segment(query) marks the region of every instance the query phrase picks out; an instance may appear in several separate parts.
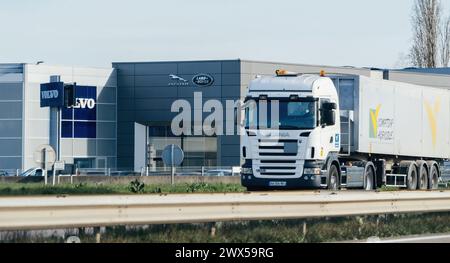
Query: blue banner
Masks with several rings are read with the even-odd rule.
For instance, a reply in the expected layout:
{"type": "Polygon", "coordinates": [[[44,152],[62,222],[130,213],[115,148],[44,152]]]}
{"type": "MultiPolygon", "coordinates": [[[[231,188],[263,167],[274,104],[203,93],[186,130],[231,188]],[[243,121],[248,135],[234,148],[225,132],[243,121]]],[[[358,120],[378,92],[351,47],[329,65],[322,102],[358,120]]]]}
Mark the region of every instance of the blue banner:
{"type": "Polygon", "coordinates": [[[74,90],[75,100],[75,105],[70,108],[63,108],[62,113],[62,125],[61,132],[62,138],[96,138],[96,125],[97,113],[96,109],[97,95],[97,90],[95,86],[79,86],[77,85],[74,90]]]}
{"type": "Polygon", "coordinates": [[[64,105],[64,83],[62,82],[55,82],[53,83],[49,83],[41,84],[40,89],[40,107],[63,107],[64,105]]]}

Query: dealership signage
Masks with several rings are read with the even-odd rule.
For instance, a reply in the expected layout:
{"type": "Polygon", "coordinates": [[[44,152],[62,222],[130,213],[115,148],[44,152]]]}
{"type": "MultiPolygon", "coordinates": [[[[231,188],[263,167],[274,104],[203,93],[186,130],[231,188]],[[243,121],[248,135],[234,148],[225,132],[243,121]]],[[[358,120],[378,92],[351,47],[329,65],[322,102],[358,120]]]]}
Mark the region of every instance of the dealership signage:
{"type": "Polygon", "coordinates": [[[96,101],[92,98],[76,98],[76,102],[73,108],[78,109],[94,109],[96,105],[96,101]]]}
{"type": "Polygon", "coordinates": [[[41,84],[40,89],[40,107],[63,107],[64,105],[64,83],[62,82],[53,82],[55,83],[51,83],[41,84]]]}
{"type": "MultiPolygon", "coordinates": [[[[211,75],[202,73],[194,76],[191,81],[195,86],[200,87],[205,87],[212,86],[214,82],[214,78],[211,75]]],[[[169,76],[170,82],[167,84],[170,86],[190,86],[190,81],[184,77],[179,76],[174,74],[170,74],[169,76]]]]}
{"type": "Polygon", "coordinates": [[[195,76],[194,76],[192,80],[192,82],[196,85],[200,87],[204,87],[211,86],[214,82],[214,78],[211,76],[207,74],[199,74],[195,76]]]}
{"type": "Polygon", "coordinates": [[[67,108],[63,108],[62,115],[62,131],[61,129],[62,138],[96,138],[97,110],[97,88],[94,86],[84,86],[76,85],[74,92],[75,101],[74,106],[67,108]]]}

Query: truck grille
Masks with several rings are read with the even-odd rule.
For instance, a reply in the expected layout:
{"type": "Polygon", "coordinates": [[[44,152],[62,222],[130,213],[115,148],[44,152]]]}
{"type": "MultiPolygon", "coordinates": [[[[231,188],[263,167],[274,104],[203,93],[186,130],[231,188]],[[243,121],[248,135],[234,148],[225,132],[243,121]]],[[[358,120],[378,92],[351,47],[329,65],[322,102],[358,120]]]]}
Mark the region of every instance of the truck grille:
{"type": "Polygon", "coordinates": [[[303,167],[304,161],[302,160],[281,160],[271,159],[269,160],[255,160],[253,168],[254,168],[255,176],[261,178],[297,178],[301,177],[303,171],[303,167]]]}
{"type": "Polygon", "coordinates": [[[298,152],[298,141],[296,140],[280,140],[268,139],[266,140],[259,140],[259,146],[258,150],[259,156],[264,157],[285,157],[283,156],[290,157],[288,156],[293,157],[297,156],[298,152]]]}

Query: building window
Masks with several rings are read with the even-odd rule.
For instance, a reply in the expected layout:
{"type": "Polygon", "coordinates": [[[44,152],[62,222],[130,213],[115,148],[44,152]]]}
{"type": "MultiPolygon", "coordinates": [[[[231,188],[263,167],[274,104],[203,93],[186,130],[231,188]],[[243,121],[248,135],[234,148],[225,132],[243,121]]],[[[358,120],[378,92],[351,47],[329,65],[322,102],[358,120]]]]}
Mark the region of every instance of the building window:
{"type": "Polygon", "coordinates": [[[74,158],[74,164],[76,168],[85,169],[94,168],[95,166],[95,158],[74,158]]]}
{"type": "Polygon", "coordinates": [[[148,162],[150,167],[165,167],[161,157],[164,149],[167,145],[174,144],[179,146],[184,152],[184,160],[181,166],[184,167],[197,167],[208,166],[212,167],[217,166],[217,137],[191,136],[176,137],[171,132],[170,127],[160,126],[155,127],[149,127],[148,149],[148,162]]]}

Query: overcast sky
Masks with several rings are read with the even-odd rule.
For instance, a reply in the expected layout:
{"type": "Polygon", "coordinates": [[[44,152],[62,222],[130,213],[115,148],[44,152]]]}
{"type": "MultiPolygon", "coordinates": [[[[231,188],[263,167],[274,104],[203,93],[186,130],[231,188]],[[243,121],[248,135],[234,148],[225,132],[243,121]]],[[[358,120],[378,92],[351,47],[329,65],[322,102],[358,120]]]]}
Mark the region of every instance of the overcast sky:
{"type": "Polygon", "coordinates": [[[410,17],[413,0],[312,0],[308,1],[296,0],[274,1],[250,0],[70,0],[2,0],[0,6],[0,62],[35,62],[43,59],[48,64],[92,66],[110,66],[111,62],[177,60],[222,59],[243,59],[343,66],[394,67],[398,64],[400,53],[407,54],[410,46],[411,38],[410,17]]]}

